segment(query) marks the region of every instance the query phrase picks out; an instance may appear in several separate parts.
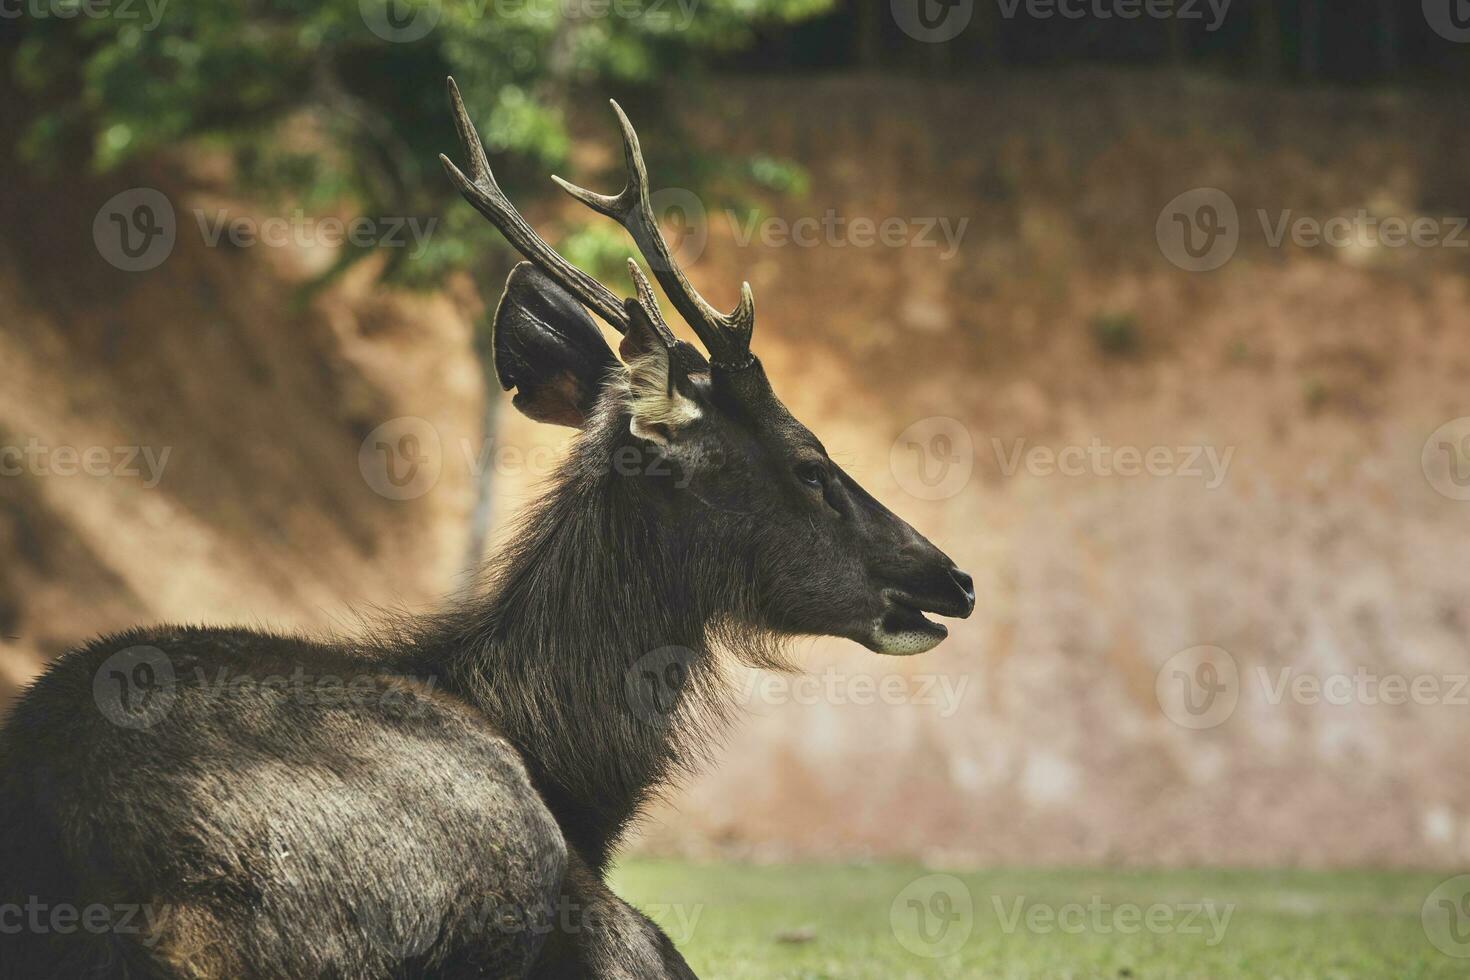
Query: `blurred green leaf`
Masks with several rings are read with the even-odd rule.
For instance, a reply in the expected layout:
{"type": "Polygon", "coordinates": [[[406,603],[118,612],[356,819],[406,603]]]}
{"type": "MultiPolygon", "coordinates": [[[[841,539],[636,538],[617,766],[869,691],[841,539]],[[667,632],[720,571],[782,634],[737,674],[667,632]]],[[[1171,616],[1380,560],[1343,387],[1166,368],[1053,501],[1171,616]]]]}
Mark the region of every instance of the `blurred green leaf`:
{"type": "MultiPolygon", "coordinates": [[[[692,78],[711,54],[751,43],[755,27],[810,17],[830,9],[834,0],[632,0],[570,5],[561,0],[381,0],[248,0],[229,4],[138,4],[130,17],[49,17],[27,22],[14,63],[15,81],[45,105],[20,144],[31,159],[44,164],[86,146],[91,167],[103,172],[187,140],[204,140],[229,149],[247,188],[314,208],[350,201],[368,218],[439,214],[442,222],[422,256],[392,264],[393,279],[431,284],[456,267],[475,266],[497,243],[481,221],[455,205],[435,156],[457,145],[442,95],[444,75],[455,74],[508,191],[535,194],[547,193],[544,170],[564,167],[570,146],[564,115],[565,103],[590,89],[645,100],[655,108],[654,90],[668,77],[692,78]]],[[[764,158],[752,164],[745,178],[767,189],[800,193],[805,179],[794,169],[764,158]]],[[[599,263],[601,253],[580,233],[569,243],[599,263]]]]}

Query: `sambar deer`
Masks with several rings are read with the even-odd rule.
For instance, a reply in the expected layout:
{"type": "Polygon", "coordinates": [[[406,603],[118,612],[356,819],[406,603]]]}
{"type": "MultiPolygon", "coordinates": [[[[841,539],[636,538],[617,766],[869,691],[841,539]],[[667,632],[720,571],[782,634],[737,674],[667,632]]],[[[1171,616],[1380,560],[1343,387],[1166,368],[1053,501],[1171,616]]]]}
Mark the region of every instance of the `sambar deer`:
{"type": "Polygon", "coordinates": [[[635,262],[636,297],[623,300],[563,259],[534,232],[501,193],[452,79],[448,89],[468,172],[441,158],[456,187],[527,259],[512,272],[494,319],[499,378],[526,416],[581,429],[568,458],[479,588],[438,614],[397,623],[364,639],[332,642],[238,628],[152,627],[97,640],[58,659],[18,702],[0,737],[0,978],[48,978],[641,978],[694,976],[665,933],[603,885],[617,843],[659,786],[700,761],[731,701],[720,675],[721,658],[780,665],[780,639],[801,634],[846,637],[882,654],[919,654],[948,635],[923,612],[966,617],[975,606],[972,578],[833,463],[816,437],[786,410],[750,349],[754,305],[748,284],[734,313],[719,314],[690,286],[658,229],[637,136],[617,104],[630,180],[620,195],[603,196],[560,182],[577,199],[622,223],[709,356],[673,336],[635,262]],[[586,311],[590,309],[623,335],[616,358],[586,311]],[[638,694],[648,675],[660,688],[652,700],[638,694]]]}

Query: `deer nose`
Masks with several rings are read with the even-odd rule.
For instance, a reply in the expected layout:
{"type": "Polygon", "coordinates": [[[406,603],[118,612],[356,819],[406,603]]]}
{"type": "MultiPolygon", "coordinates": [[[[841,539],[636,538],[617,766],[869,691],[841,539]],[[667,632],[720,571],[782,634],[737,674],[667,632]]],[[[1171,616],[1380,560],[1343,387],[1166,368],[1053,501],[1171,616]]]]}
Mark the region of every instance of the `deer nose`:
{"type": "Polygon", "coordinates": [[[972,576],[957,567],[952,566],[950,570],[951,578],[965,596],[967,607],[964,612],[960,614],[961,618],[967,617],[973,612],[976,598],[972,576]]]}

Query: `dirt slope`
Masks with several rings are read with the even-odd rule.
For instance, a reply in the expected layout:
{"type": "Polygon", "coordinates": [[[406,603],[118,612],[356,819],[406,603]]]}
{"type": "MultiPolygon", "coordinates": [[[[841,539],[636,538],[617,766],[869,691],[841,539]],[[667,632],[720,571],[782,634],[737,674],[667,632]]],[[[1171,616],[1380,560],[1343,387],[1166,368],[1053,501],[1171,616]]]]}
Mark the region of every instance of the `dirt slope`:
{"type": "Polygon", "coordinates": [[[19,167],[0,193],[0,355],[7,381],[0,389],[0,443],[9,448],[0,487],[0,631],[6,635],[0,698],[42,660],[99,631],[152,620],[238,622],[319,627],[348,623],[373,604],[422,604],[438,594],[458,564],[469,481],[450,472],[435,495],[409,501],[385,498],[359,469],[359,448],[373,428],[398,415],[424,416],[447,428],[478,425],[479,373],[467,356],[469,297],[393,297],[377,291],[367,267],[300,307],[298,287],[322,261],[307,249],[210,247],[195,215],[223,208],[243,219],[269,216],[214,193],[206,160],[93,180],[80,175],[36,174],[19,167]],[[157,269],[127,273],[109,265],[93,239],[93,218],[110,195],[131,187],[156,189],[172,203],[179,233],[172,251],[157,269]]]}

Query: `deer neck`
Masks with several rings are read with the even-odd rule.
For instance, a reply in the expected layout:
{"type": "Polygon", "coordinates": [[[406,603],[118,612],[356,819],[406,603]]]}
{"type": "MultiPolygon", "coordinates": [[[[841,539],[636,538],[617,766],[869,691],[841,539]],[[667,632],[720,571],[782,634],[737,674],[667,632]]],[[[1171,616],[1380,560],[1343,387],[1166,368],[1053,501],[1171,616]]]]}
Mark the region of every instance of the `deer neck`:
{"type": "Polygon", "coordinates": [[[489,595],[469,606],[453,628],[447,684],[480,708],[520,750],[534,781],[571,842],[594,867],[602,868],[628,826],[663,784],[703,762],[727,713],[723,686],[709,646],[707,601],[725,570],[701,567],[694,550],[659,523],[637,485],[594,467],[573,466],[561,475],[547,499],[525,520],[493,576],[489,595]]]}

